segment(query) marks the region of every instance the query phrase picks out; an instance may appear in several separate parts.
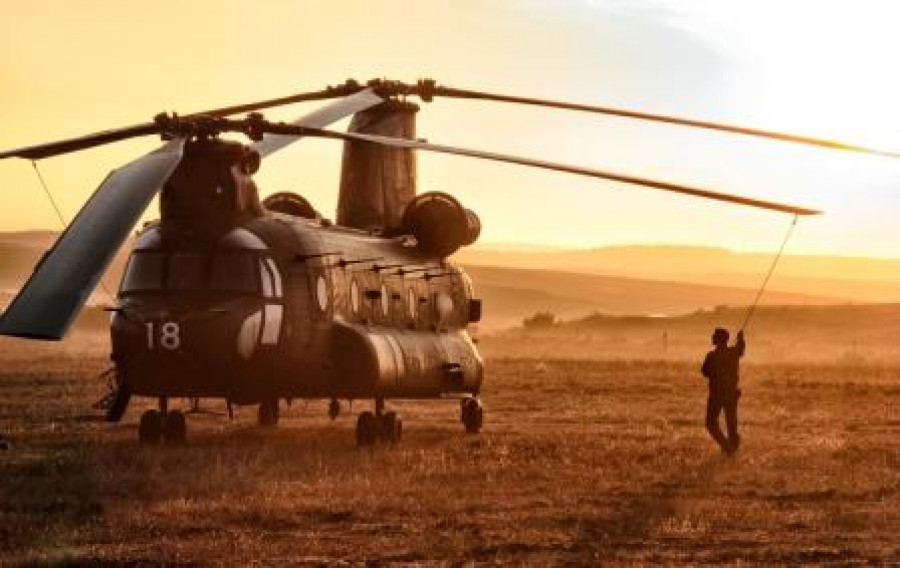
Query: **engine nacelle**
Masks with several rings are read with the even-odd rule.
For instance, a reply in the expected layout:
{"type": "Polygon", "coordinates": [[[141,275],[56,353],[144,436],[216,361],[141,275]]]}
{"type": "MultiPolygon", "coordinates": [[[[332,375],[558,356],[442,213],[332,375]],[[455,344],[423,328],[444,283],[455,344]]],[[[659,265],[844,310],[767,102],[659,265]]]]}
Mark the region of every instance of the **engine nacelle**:
{"type": "Polygon", "coordinates": [[[320,218],[319,214],[307,199],[295,193],[289,192],[280,192],[271,195],[264,199],[262,203],[263,207],[268,210],[302,218],[313,219],[320,218]]]}
{"type": "Polygon", "coordinates": [[[401,225],[403,230],[416,238],[419,248],[426,254],[444,257],[451,255],[462,246],[470,245],[475,242],[480,234],[481,226],[479,218],[472,210],[464,208],[454,196],[441,192],[428,192],[419,195],[412,200],[404,210],[401,225]]]}

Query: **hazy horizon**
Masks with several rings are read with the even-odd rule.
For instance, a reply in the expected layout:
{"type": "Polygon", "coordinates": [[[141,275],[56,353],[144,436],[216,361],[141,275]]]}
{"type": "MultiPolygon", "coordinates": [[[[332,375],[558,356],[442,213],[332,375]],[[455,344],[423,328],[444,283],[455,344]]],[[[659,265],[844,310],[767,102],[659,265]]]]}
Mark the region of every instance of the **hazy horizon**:
{"type": "MultiPolygon", "coordinates": [[[[523,241],[479,241],[461,250],[467,250],[512,253],[524,252],[541,253],[568,252],[588,252],[606,249],[674,249],[705,251],[718,251],[741,255],[770,255],[774,258],[776,250],[748,249],[687,243],[669,243],[646,241],[597,243],[578,246],[557,245],[523,241]]],[[[786,249],[784,257],[802,257],[891,261],[900,261],[900,256],[849,255],[822,253],[793,252],[786,249]]],[[[0,239],[8,235],[46,234],[57,236],[61,231],[57,229],[47,228],[25,228],[18,230],[0,231],[0,239]]]]}
{"type": "MultiPolygon", "coordinates": [[[[483,242],[479,241],[467,248],[473,250],[514,253],[519,252],[588,252],[606,249],[664,249],[669,248],[689,250],[694,249],[700,251],[720,251],[735,254],[770,255],[774,258],[776,250],[749,249],[682,243],[642,242],[638,241],[632,242],[598,243],[591,245],[576,246],[552,245],[537,243],[508,241],[490,242],[483,242]]],[[[783,256],[847,259],[874,260],[879,261],[900,261],[900,254],[893,256],[844,255],[840,254],[794,252],[787,250],[783,256]]]]}

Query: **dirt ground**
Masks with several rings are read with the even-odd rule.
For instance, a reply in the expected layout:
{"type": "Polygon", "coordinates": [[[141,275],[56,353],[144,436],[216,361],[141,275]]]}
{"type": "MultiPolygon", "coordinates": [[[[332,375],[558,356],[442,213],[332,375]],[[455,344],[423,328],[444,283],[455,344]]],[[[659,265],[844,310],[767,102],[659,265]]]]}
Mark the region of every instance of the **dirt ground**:
{"type": "MultiPolygon", "coordinates": [[[[360,450],[353,443],[354,416],[346,411],[333,423],[326,417],[325,402],[293,403],[276,430],[257,429],[254,408],[241,408],[229,423],[222,402],[207,401],[204,414],[189,416],[189,440],[183,447],[139,448],[135,424],[145,401],[135,402],[121,425],[106,425],[91,405],[105,390],[97,375],[106,365],[100,343],[86,349],[31,348],[25,342],[5,342],[0,380],[0,432],[13,446],[0,454],[0,565],[310,565],[691,565],[900,564],[900,372],[895,368],[745,364],[741,413],[744,443],[736,458],[722,457],[702,430],[705,392],[694,362],[616,361],[487,356],[486,425],[480,436],[464,435],[455,402],[395,402],[405,421],[401,445],[360,450]]],[[[370,403],[356,402],[354,414],[370,403]]]]}

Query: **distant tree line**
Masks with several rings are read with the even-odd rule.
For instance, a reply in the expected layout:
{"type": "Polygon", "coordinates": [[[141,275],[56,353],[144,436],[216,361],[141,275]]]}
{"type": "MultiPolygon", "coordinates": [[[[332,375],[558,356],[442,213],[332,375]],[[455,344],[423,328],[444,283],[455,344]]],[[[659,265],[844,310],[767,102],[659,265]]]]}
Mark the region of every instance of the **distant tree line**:
{"type": "Polygon", "coordinates": [[[550,312],[538,312],[531,316],[523,319],[523,327],[527,329],[544,328],[553,326],[558,321],[555,315],[550,312]]]}

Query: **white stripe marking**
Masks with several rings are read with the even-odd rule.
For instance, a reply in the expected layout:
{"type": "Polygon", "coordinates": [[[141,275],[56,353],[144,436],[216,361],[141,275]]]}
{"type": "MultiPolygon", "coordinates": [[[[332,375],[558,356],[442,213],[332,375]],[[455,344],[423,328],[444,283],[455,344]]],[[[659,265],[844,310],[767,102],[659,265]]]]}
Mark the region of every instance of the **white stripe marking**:
{"type": "Polygon", "coordinates": [[[266,304],[264,310],[264,323],[261,341],[261,345],[276,345],[278,342],[282,326],[283,306],[275,304],[266,304]]]}
{"type": "Polygon", "coordinates": [[[240,357],[245,360],[249,359],[254,353],[257,341],[259,337],[260,325],[262,317],[262,313],[258,311],[245,319],[239,332],[237,349],[240,357]]]}

